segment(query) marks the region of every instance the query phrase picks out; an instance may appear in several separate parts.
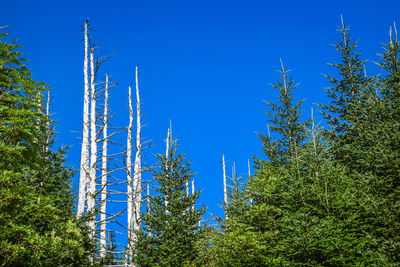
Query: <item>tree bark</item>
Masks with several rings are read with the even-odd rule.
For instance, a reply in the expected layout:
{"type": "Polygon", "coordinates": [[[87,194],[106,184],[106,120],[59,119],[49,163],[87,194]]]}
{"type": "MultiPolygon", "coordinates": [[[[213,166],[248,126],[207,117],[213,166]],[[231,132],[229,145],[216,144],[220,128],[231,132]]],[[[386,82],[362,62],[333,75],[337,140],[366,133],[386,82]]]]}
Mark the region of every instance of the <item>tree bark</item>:
{"type": "Polygon", "coordinates": [[[87,179],[89,168],[89,101],[90,103],[89,96],[88,67],[88,35],[87,31],[88,27],[88,20],[85,21],[84,28],[84,65],[83,69],[84,75],[84,97],[83,120],[83,125],[82,138],[81,151],[80,170],[79,191],[77,213],[78,218],[83,214],[85,206],[86,194],[86,187],[87,179]]]}
{"type": "Polygon", "coordinates": [[[224,202],[226,206],[227,204],[227,193],[226,176],[225,160],[224,153],[222,157],[223,174],[223,179],[224,195],[224,202]]]}
{"type": "Polygon", "coordinates": [[[103,137],[102,160],[102,174],[101,183],[102,189],[101,194],[100,217],[101,224],[100,225],[100,256],[105,258],[106,252],[106,230],[107,226],[106,219],[106,209],[107,187],[107,158],[108,140],[107,136],[108,132],[108,84],[108,76],[106,73],[106,80],[104,96],[104,102],[103,125],[103,137]]]}
{"type": "Polygon", "coordinates": [[[131,93],[131,86],[129,86],[128,96],[129,108],[129,121],[127,143],[127,160],[126,164],[127,172],[127,217],[128,223],[127,221],[128,241],[128,252],[127,254],[129,265],[132,265],[132,254],[133,222],[134,217],[133,204],[133,194],[134,190],[132,182],[133,182],[132,175],[132,160],[131,156],[132,150],[132,138],[133,116],[132,100],[131,93]]]}
{"type": "MultiPolygon", "coordinates": [[[[170,137],[171,139],[170,134],[170,127],[167,132],[166,147],[166,168],[168,171],[168,165],[169,153],[170,137]]],[[[167,208],[168,204],[167,195],[166,197],[165,195],[165,205],[167,208]]],[[[166,210],[166,213],[169,214],[168,210],[166,210]]]]}
{"type": "MultiPolygon", "coordinates": [[[[136,133],[136,150],[134,170],[134,197],[133,195],[134,201],[134,230],[139,232],[140,228],[141,214],[142,192],[142,187],[141,178],[142,174],[141,161],[141,153],[142,149],[141,140],[141,112],[140,105],[141,107],[140,98],[139,86],[138,73],[138,67],[137,65],[135,70],[136,90],[136,133]]],[[[134,231],[133,234],[132,239],[134,243],[137,241],[136,233],[134,231]]]]}
{"type": "MultiPolygon", "coordinates": [[[[91,99],[90,124],[90,168],[88,190],[88,212],[93,212],[95,207],[96,184],[97,150],[97,146],[96,133],[97,135],[96,126],[96,97],[95,82],[94,59],[94,48],[90,48],[90,61],[91,77],[90,81],[91,99]]],[[[89,227],[91,231],[92,237],[94,236],[95,232],[95,218],[90,218],[88,222],[89,227]]]]}

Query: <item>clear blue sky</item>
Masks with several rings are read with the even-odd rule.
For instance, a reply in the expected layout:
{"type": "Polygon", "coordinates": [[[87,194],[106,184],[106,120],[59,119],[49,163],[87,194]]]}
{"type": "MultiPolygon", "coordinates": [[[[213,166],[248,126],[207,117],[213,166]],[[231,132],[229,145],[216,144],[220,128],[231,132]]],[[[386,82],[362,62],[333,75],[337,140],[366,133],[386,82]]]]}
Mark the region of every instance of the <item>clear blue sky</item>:
{"type": "MultiPolygon", "coordinates": [[[[173,125],[173,134],[179,138],[181,152],[187,153],[197,174],[196,179],[197,187],[203,189],[201,201],[208,206],[210,212],[221,214],[217,200],[223,198],[222,187],[221,155],[225,152],[229,168],[235,160],[238,173],[247,174],[247,160],[251,154],[260,155],[261,144],[254,131],[266,132],[265,105],[262,100],[275,100],[276,92],[267,84],[274,81],[280,58],[292,69],[295,80],[300,83],[296,95],[300,99],[306,99],[305,112],[308,117],[311,104],[326,101],[323,88],[329,85],[320,73],[332,73],[332,69],[326,63],[338,60],[338,55],[330,44],[334,43],[338,36],[336,29],[342,13],[347,23],[351,26],[353,38],[359,39],[364,59],[377,60],[376,53],[381,52],[381,43],[388,40],[388,30],[395,20],[400,25],[400,1],[239,1],[235,0],[223,1],[71,1],[3,1],[0,25],[10,25],[11,38],[18,38],[35,79],[46,81],[52,88],[52,108],[58,127],[57,145],[72,145],[68,155],[70,164],[77,166],[80,152],[79,134],[72,132],[82,130],[82,72],[83,48],[81,27],[87,16],[94,31],[92,35],[99,46],[101,56],[119,50],[103,68],[109,74],[121,84],[112,91],[112,108],[117,114],[113,125],[128,125],[127,102],[127,87],[134,77],[134,66],[139,64],[144,114],[144,120],[149,124],[142,135],[154,140],[153,147],[146,157],[147,161],[152,162],[151,153],[163,153],[164,147],[163,140],[171,118],[173,125]]],[[[377,70],[370,61],[367,65],[367,71],[372,74],[377,70]]]]}

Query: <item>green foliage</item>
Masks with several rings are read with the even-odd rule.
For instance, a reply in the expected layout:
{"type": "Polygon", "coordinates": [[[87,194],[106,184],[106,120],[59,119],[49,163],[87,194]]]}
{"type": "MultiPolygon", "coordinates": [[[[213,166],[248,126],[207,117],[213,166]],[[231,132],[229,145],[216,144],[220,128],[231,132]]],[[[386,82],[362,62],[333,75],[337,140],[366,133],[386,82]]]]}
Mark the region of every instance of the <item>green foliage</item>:
{"type": "Polygon", "coordinates": [[[301,102],[296,104],[284,94],[292,82],[287,82],[285,69],[281,70],[282,78],[273,86],[280,91],[279,104],[269,104],[271,108],[267,115],[275,138],[259,134],[264,146],[263,153],[269,157],[267,161],[256,159],[256,172],[239,196],[253,200],[245,209],[241,209],[223,222],[221,230],[215,230],[209,233],[205,242],[209,244],[201,253],[204,265],[220,266],[397,266],[400,260],[399,217],[400,192],[399,188],[400,146],[399,131],[400,75],[399,44],[396,38],[391,36],[388,43],[384,45],[384,52],[378,65],[384,70],[384,75],[367,77],[364,68],[365,63],[356,51],[357,43],[351,40],[348,28],[343,23],[339,30],[341,37],[335,46],[341,57],[341,62],[331,64],[337,71],[336,75],[326,75],[332,85],[326,90],[331,103],[320,106],[324,108],[323,115],[331,130],[317,128],[307,128],[309,122],[299,123],[301,102]],[[293,130],[288,130],[290,124],[293,130]]]}
{"type": "MultiPolygon", "coordinates": [[[[226,216],[217,227],[200,227],[199,222],[206,209],[194,207],[200,193],[188,194],[186,187],[194,175],[182,154],[178,154],[176,142],[171,142],[168,155],[157,155],[159,162],[152,174],[157,185],[155,195],[149,196],[151,206],[142,216],[142,230],[136,232],[134,263],[143,266],[397,266],[400,261],[400,130],[400,46],[395,28],[377,64],[384,74],[368,77],[356,42],[352,41],[348,27],[343,22],[339,29],[340,37],[335,46],[341,58],[338,63],[332,63],[334,73],[326,76],[332,86],[326,89],[330,102],[322,105],[324,119],[331,129],[315,128],[313,119],[301,122],[302,101],[296,102],[293,95],[297,86],[289,72],[282,64],[279,79],[271,86],[279,91],[278,102],[268,102],[268,134],[258,134],[263,144],[262,150],[267,159],[254,158],[256,173],[247,180],[232,174],[232,184],[228,191],[229,201],[224,206],[226,216]]],[[[53,126],[42,110],[42,93],[46,90],[46,85],[33,80],[15,43],[0,42],[0,265],[8,266],[29,265],[38,266],[89,265],[89,255],[94,255],[93,245],[88,238],[88,232],[83,223],[75,219],[70,184],[72,169],[65,167],[65,149],[51,151],[53,126]]],[[[110,263],[114,260],[111,254],[98,264],[110,263]]]]}
{"type": "Polygon", "coordinates": [[[246,180],[241,177],[242,176],[237,176],[235,172],[229,177],[233,185],[227,185],[227,193],[228,203],[222,205],[225,211],[225,216],[228,218],[235,218],[240,219],[248,207],[249,200],[247,194],[243,190],[246,184],[246,180]]]}
{"type": "Polygon", "coordinates": [[[355,50],[358,48],[358,42],[352,41],[350,34],[349,29],[342,20],[342,25],[337,29],[341,37],[335,45],[336,50],[340,53],[341,59],[340,63],[329,63],[337,70],[337,75],[324,75],[332,85],[325,90],[330,100],[330,104],[321,104],[324,110],[323,115],[332,129],[324,132],[331,140],[332,149],[336,154],[336,158],[346,161],[352,157],[352,150],[349,146],[356,140],[362,131],[356,125],[358,121],[363,120],[369,115],[366,109],[376,91],[374,83],[375,77],[368,78],[364,72],[366,60],[360,60],[360,52],[355,50]]]}
{"type": "MultiPolygon", "coordinates": [[[[20,47],[13,42],[9,43],[1,40],[0,45],[0,183],[0,266],[51,266],[74,265],[89,265],[88,256],[93,248],[88,238],[87,231],[83,223],[76,220],[72,212],[74,199],[71,190],[70,179],[73,173],[70,168],[65,167],[65,148],[55,152],[50,149],[53,130],[49,118],[42,112],[42,93],[47,90],[45,84],[34,81],[31,77],[31,73],[24,65],[25,60],[21,57],[22,53],[18,51],[20,47]]],[[[1,34],[0,38],[4,38],[8,34],[1,34]]]]}
{"type": "Polygon", "coordinates": [[[190,162],[185,162],[184,155],[177,153],[177,146],[175,142],[170,142],[169,155],[157,155],[159,162],[156,170],[153,171],[153,177],[157,184],[156,191],[156,195],[150,196],[150,207],[148,211],[143,214],[143,231],[137,231],[138,239],[136,244],[137,258],[136,256],[137,263],[141,266],[179,266],[188,265],[198,257],[198,252],[195,245],[202,236],[200,224],[201,217],[205,212],[205,208],[195,208],[195,203],[199,196],[200,192],[193,194],[187,194],[186,185],[194,175],[190,168],[190,162]]]}
{"type": "MultiPolygon", "coordinates": [[[[374,251],[374,257],[379,258],[382,264],[389,265],[399,261],[400,245],[397,235],[400,228],[398,221],[399,215],[398,206],[400,202],[399,178],[400,156],[400,138],[398,124],[399,118],[399,80],[400,74],[399,67],[399,44],[396,38],[390,36],[389,43],[384,44],[384,53],[381,57],[383,61],[377,64],[386,72],[379,77],[367,77],[361,73],[361,66],[364,62],[355,57],[351,57],[353,46],[347,49],[347,53],[342,54],[342,63],[336,66],[352,65],[353,69],[345,68],[335,80],[330,81],[334,83],[347,86],[336,86],[337,96],[329,95],[342,112],[336,115],[343,121],[339,126],[346,125],[330,132],[326,132],[335,155],[336,161],[347,165],[362,193],[362,201],[360,205],[360,210],[363,214],[360,226],[364,232],[368,233],[369,239],[368,245],[374,251]],[[350,88],[355,88],[353,93],[350,88]],[[339,96],[347,95],[347,98],[339,96]]],[[[343,44],[346,39],[350,43],[350,39],[343,26],[343,44]]]]}
{"type": "MultiPolygon", "coordinates": [[[[270,85],[279,92],[277,104],[269,101],[266,102],[270,108],[266,112],[270,125],[268,125],[268,134],[263,134],[259,133],[259,137],[263,143],[263,154],[267,156],[270,162],[272,162],[278,165],[283,164],[295,155],[295,148],[301,144],[305,139],[304,130],[305,126],[309,125],[309,121],[303,123],[299,120],[302,113],[301,108],[302,101],[295,102],[293,95],[294,91],[297,86],[289,72],[291,71],[284,67],[282,61],[281,61],[280,78],[273,84],[270,85]],[[274,139],[270,134],[270,130],[278,138],[274,139]]],[[[260,160],[256,158],[256,163],[259,164],[260,160]]]]}

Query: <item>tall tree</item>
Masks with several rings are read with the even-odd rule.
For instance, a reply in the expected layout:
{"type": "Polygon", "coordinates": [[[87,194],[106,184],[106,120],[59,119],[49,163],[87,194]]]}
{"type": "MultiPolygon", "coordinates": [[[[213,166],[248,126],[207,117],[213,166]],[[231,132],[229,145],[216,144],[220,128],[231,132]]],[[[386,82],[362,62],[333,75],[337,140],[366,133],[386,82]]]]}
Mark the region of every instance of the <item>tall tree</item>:
{"type": "Polygon", "coordinates": [[[107,188],[108,180],[107,182],[108,172],[108,137],[108,109],[109,87],[109,77],[106,73],[106,80],[104,96],[103,124],[103,138],[102,155],[101,159],[102,163],[101,172],[101,184],[100,197],[101,195],[100,204],[100,257],[106,257],[107,241],[107,227],[106,220],[107,188]]]}
{"type": "Polygon", "coordinates": [[[365,66],[366,60],[362,60],[357,41],[353,41],[351,37],[349,28],[345,23],[341,16],[341,26],[337,27],[340,36],[335,45],[336,50],[339,52],[341,59],[339,63],[330,63],[330,65],[336,69],[336,75],[324,75],[332,85],[325,90],[330,100],[329,104],[321,104],[324,110],[323,115],[331,129],[324,132],[332,141],[332,151],[335,151],[336,158],[345,161],[352,160],[352,149],[348,147],[353,143],[361,131],[356,123],[365,118],[368,99],[373,89],[372,84],[373,77],[368,78],[365,74],[365,66]]]}
{"type": "Polygon", "coordinates": [[[1,266],[37,266],[41,265],[54,266],[78,264],[85,266],[88,262],[88,257],[93,248],[84,225],[76,219],[73,213],[74,207],[74,199],[71,189],[70,180],[73,173],[71,169],[65,166],[65,148],[54,152],[51,147],[54,130],[51,122],[43,111],[42,104],[42,94],[47,86],[32,79],[30,71],[26,68],[18,44],[3,41],[6,34],[1,34],[0,49],[0,154],[0,262],[1,266]]]}
{"type": "Polygon", "coordinates": [[[126,162],[127,174],[126,172],[127,178],[126,177],[127,185],[127,234],[128,242],[127,261],[131,266],[133,262],[132,256],[133,252],[134,222],[135,214],[134,206],[135,192],[132,169],[132,139],[133,117],[133,110],[131,92],[131,86],[129,86],[128,91],[129,113],[129,125],[127,131],[126,162]]]}
{"type": "Polygon", "coordinates": [[[79,217],[84,213],[86,197],[86,184],[88,179],[89,173],[89,113],[90,95],[88,73],[88,66],[89,62],[88,51],[89,47],[88,28],[88,20],[85,21],[84,28],[84,64],[83,68],[84,76],[84,90],[83,125],[82,138],[81,151],[80,170],[79,189],[77,215],[79,217]]]}
{"type": "Polygon", "coordinates": [[[195,245],[201,236],[201,229],[198,223],[206,210],[203,208],[193,208],[199,196],[200,192],[196,192],[190,195],[186,195],[186,183],[192,179],[194,174],[190,168],[190,162],[185,161],[184,155],[177,153],[177,146],[176,141],[169,139],[169,147],[167,155],[161,154],[157,155],[159,162],[156,169],[153,172],[153,177],[157,185],[154,191],[159,194],[152,196],[147,196],[150,200],[150,209],[142,216],[143,224],[142,231],[137,232],[138,238],[138,242],[136,243],[137,257],[135,262],[141,266],[180,266],[192,262],[198,255],[195,245]],[[168,202],[167,207],[164,202],[168,202]]]}
{"type": "MultiPolygon", "coordinates": [[[[301,122],[300,117],[302,113],[301,106],[304,101],[295,101],[293,94],[297,86],[289,72],[290,72],[283,64],[281,60],[280,77],[275,83],[270,85],[279,92],[278,99],[278,104],[267,100],[266,102],[269,108],[266,112],[270,125],[267,126],[267,134],[263,134],[259,133],[259,137],[263,143],[263,154],[267,156],[269,161],[275,164],[282,164],[287,162],[290,158],[294,156],[296,149],[305,139],[304,128],[310,122],[301,122]],[[271,130],[275,136],[271,136],[271,130]]],[[[263,164],[260,160],[256,159],[256,165],[263,164]]]]}

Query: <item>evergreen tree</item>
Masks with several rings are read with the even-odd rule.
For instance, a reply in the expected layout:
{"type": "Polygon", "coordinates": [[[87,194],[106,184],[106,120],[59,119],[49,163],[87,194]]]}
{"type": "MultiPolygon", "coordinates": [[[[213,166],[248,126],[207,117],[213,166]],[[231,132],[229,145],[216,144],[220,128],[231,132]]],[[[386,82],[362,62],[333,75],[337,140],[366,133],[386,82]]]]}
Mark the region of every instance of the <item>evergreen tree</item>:
{"type": "MultiPolygon", "coordinates": [[[[333,131],[325,131],[323,136],[313,127],[307,132],[305,126],[307,122],[297,132],[302,141],[289,147],[285,134],[287,123],[278,121],[278,126],[274,129],[282,138],[271,142],[269,136],[261,136],[264,146],[263,153],[269,156],[270,161],[259,161],[255,175],[249,181],[244,194],[253,200],[247,211],[239,219],[233,220],[226,224],[225,231],[211,234],[208,240],[212,245],[208,249],[209,261],[218,266],[273,266],[277,265],[292,266],[342,266],[359,264],[366,265],[382,265],[394,263],[396,247],[393,219],[398,217],[394,206],[387,205],[383,194],[377,192],[378,181],[371,173],[361,172],[362,163],[366,167],[368,157],[362,158],[367,153],[374,155],[372,149],[364,153],[362,149],[368,145],[372,148],[369,129],[377,129],[377,123],[371,120],[378,115],[382,107],[379,103],[379,96],[376,92],[375,78],[354,75],[354,69],[347,67],[349,62],[358,66],[363,66],[354,59],[345,59],[345,63],[336,65],[348,71],[344,76],[349,77],[350,81],[342,81],[336,78],[330,79],[340,86],[331,89],[331,96],[343,94],[328,107],[331,113],[326,116],[333,126],[333,131]],[[352,162],[346,157],[347,153],[352,153],[352,162]],[[380,238],[390,233],[393,238],[380,238]],[[342,92],[342,87],[349,91],[342,92]],[[389,207],[394,211],[390,214],[389,207]],[[390,230],[385,231],[387,225],[390,230]]],[[[339,41],[339,47],[347,42],[352,43],[347,34],[347,29],[343,26],[345,41],[339,41]]],[[[282,107],[278,105],[271,110],[285,110],[285,103],[282,107]]],[[[346,48],[345,56],[352,55],[351,51],[346,48]]],[[[267,113],[273,119],[274,113],[267,113]]]]}
{"type": "Polygon", "coordinates": [[[320,104],[324,110],[323,115],[331,129],[324,132],[331,139],[332,149],[336,155],[336,159],[345,162],[355,157],[351,153],[356,151],[349,147],[355,142],[362,130],[358,127],[357,123],[365,119],[369,113],[365,111],[371,99],[373,93],[375,93],[374,83],[375,77],[367,77],[365,73],[365,66],[366,60],[360,60],[361,54],[357,50],[358,46],[358,42],[351,39],[350,31],[344,22],[342,17],[341,26],[337,28],[340,36],[335,45],[336,50],[340,53],[341,61],[337,63],[329,63],[337,70],[337,75],[324,75],[332,85],[325,90],[330,100],[329,104],[320,104]]]}
{"type": "Polygon", "coordinates": [[[226,220],[233,219],[240,219],[243,215],[248,207],[249,200],[243,189],[245,188],[246,184],[246,180],[239,176],[233,171],[231,179],[233,185],[228,185],[227,195],[228,197],[228,203],[223,205],[224,211],[225,209],[226,220]]]}
{"type": "MultiPolygon", "coordinates": [[[[292,75],[289,75],[289,70],[285,67],[281,61],[280,78],[273,84],[270,85],[279,92],[278,99],[278,103],[267,101],[266,102],[269,108],[266,112],[269,124],[267,130],[267,134],[263,134],[259,133],[259,137],[263,143],[263,154],[267,156],[269,161],[277,165],[286,163],[290,158],[294,156],[295,152],[297,146],[301,145],[305,138],[304,131],[304,127],[310,123],[308,122],[301,122],[300,117],[302,113],[301,106],[304,101],[295,101],[293,94],[297,86],[293,79],[292,75]],[[271,131],[275,135],[271,137],[271,131]]],[[[260,160],[256,159],[256,165],[261,164],[260,160]]]]}
{"type": "Polygon", "coordinates": [[[47,86],[32,79],[30,71],[25,67],[21,52],[15,42],[8,43],[3,39],[8,35],[3,33],[0,37],[0,172],[0,266],[41,266],[88,265],[88,254],[92,251],[93,247],[87,236],[87,232],[83,223],[76,220],[72,212],[74,199],[70,187],[71,169],[65,166],[65,148],[54,152],[50,148],[53,130],[49,118],[42,112],[42,94],[47,86]]]}
{"type": "Polygon", "coordinates": [[[275,217],[274,212],[282,209],[281,205],[288,204],[282,202],[282,197],[292,186],[293,181],[288,179],[294,173],[287,173],[292,163],[293,159],[297,157],[299,147],[306,141],[306,135],[305,127],[309,126],[309,121],[304,122],[300,121],[302,101],[296,102],[293,96],[296,85],[287,68],[281,63],[280,78],[271,86],[279,91],[278,103],[267,102],[269,109],[266,114],[271,125],[267,128],[268,134],[258,134],[263,144],[263,154],[267,156],[267,161],[255,157],[256,173],[248,182],[246,186],[239,186],[236,182],[230,191],[230,199],[226,209],[229,218],[222,222],[222,232],[214,231],[206,242],[213,244],[204,254],[210,255],[210,261],[217,266],[259,266],[272,265],[280,262],[276,254],[272,253],[275,238],[282,237],[277,224],[281,215],[275,217]],[[275,200],[271,203],[265,202],[270,196],[275,200]]]}
{"type": "Polygon", "coordinates": [[[384,45],[385,52],[382,56],[382,62],[378,63],[386,73],[384,75],[367,77],[364,69],[365,61],[360,59],[360,53],[355,51],[358,43],[351,40],[349,30],[342,21],[342,27],[338,28],[342,36],[336,45],[341,57],[341,62],[332,64],[338,71],[338,75],[334,76],[328,75],[327,76],[332,85],[327,91],[330,101],[329,105],[321,105],[325,110],[324,115],[332,127],[332,130],[325,130],[325,134],[328,138],[336,161],[348,165],[352,172],[363,176],[368,175],[370,184],[366,186],[368,190],[374,187],[380,191],[371,194],[385,194],[393,188],[393,179],[397,181],[398,171],[396,166],[400,166],[399,157],[399,144],[397,131],[398,111],[399,96],[398,87],[398,58],[399,50],[397,41],[390,36],[390,42],[384,45]]]}
{"type": "Polygon", "coordinates": [[[326,116],[334,125],[333,130],[325,132],[330,139],[331,149],[337,162],[347,165],[359,191],[360,212],[362,216],[359,222],[359,228],[368,235],[369,239],[364,249],[364,254],[372,253],[376,264],[389,265],[399,261],[400,244],[397,236],[400,226],[398,222],[399,214],[397,207],[399,202],[399,193],[400,141],[398,132],[399,96],[399,45],[396,38],[390,37],[389,42],[383,46],[385,50],[380,64],[385,73],[379,77],[373,76],[368,78],[362,70],[364,62],[359,59],[359,53],[354,52],[357,43],[351,41],[347,28],[342,24],[341,30],[342,40],[338,41],[337,49],[341,52],[342,63],[334,64],[340,71],[338,78],[330,77],[330,81],[335,85],[328,93],[331,98],[331,105],[324,106],[332,115],[326,116]]]}
{"type": "Polygon", "coordinates": [[[253,200],[240,218],[228,220],[223,232],[212,233],[206,241],[212,244],[205,253],[211,263],[217,266],[339,266],[354,265],[361,262],[366,265],[380,263],[369,244],[369,235],[363,231],[365,225],[362,205],[365,199],[360,191],[355,175],[349,175],[349,170],[344,166],[332,161],[332,155],[328,144],[319,133],[315,133],[315,142],[310,138],[301,147],[297,148],[297,153],[287,164],[279,166],[268,162],[264,164],[264,168],[258,170],[245,189],[245,194],[253,200]]]}
{"type": "Polygon", "coordinates": [[[201,237],[201,231],[200,223],[201,217],[205,212],[205,208],[196,208],[195,205],[200,193],[188,194],[186,184],[192,179],[194,174],[190,168],[190,162],[185,162],[184,155],[177,153],[177,146],[176,141],[170,141],[170,148],[167,155],[157,155],[159,162],[156,169],[153,172],[153,177],[157,185],[155,190],[157,194],[152,196],[146,196],[150,198],[150,206],[148,211],[143,214],[143,231],[138,231],[137,234],[138,239],[136,243],[136,258],[135,262],[141,266],[182,266],[190,263],[198,257],[198,252],[196,248],[196,243],[201,237]]]}

